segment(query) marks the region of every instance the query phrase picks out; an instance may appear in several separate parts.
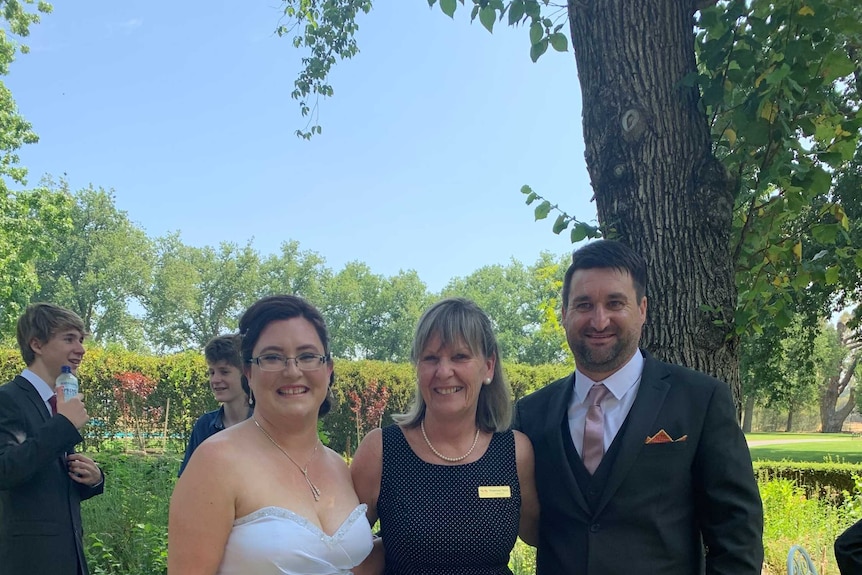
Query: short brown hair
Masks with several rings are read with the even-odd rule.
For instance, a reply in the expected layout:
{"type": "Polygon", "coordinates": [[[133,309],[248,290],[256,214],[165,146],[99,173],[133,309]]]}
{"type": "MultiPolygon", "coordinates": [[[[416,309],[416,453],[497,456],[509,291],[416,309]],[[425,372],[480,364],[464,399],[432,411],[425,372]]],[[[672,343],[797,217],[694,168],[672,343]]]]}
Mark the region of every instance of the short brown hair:
{"type": "Polygon", "coordinates": [[[241,351],[242,337],[238,334],[215,336],[207,343],[204,349],[205,360],[208,364],[212,365],[222,361],[238,369],[241,375],[241,384],[246,396],[250,396],[250,390],[247,379],[244,373],[241,351]]]}
{"type": "Polygon", "coordinates": [[[75,312],[51,303],[35,303],[28,306],[17,322],[17,342],[25,364],[30,367],[37,357],[29,344],[34,338],[43,343],[47,343],[53,334],[61,330],[72,329],[78,330],[82,335],[86,335],[84,322],[75,312]]]}

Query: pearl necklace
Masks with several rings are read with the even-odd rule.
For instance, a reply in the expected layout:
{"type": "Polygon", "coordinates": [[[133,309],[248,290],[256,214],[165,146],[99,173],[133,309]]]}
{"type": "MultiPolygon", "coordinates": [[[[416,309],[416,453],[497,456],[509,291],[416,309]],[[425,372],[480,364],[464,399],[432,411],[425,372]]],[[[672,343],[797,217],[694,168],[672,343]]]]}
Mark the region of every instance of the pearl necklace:
{"type": "Polygon", "coordinates": [[[308,467],[309,465],[316,455],[319,443],[319,438],[316,443],[312,454],[304,468],[299,465],[272,437],[257,421],[253,416],[254,423],[273,445],[287,457],[287,459],[297,467],[303,475],[311,491],[315,501],[319,501],[321,494],[320,489],[313,484],[308,475],[308,467]]]}
{"type": "Polygon", "coordinates": [[[459,457],[449,457],[442,454],[433,447],[428,438],[424,426],[424,418],[420,423],[422,435],[427,445],[434,454],[441,459],[448,462],[458,462],[464,460],[472,453],[476,446],[480,434],[480,430],[477,426],[476,434],[472,444],[468,451],[463,455],[459,457]]]}

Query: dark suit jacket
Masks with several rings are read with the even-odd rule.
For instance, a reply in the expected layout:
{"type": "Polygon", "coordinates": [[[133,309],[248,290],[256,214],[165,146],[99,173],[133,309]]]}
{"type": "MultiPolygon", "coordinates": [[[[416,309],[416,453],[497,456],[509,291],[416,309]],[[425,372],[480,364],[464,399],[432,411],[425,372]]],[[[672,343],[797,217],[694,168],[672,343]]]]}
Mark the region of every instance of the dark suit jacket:
{"type": "Polygon", "coordinates": [[[62,416],[50,416],[42,399],[32,384],[20,376],[0,388],[0,575],[74,575],[88,573],[83,551],[80,501],[101,493],[105,483],[90,487],[72,481],[68,476],[64,454],[83,439],[69,420],[62,416]]]}
{"type": "Polygon", "coordinates": [[[566,458],[562,430],[573,391],[573,374],[521,399],[515,406],[515,426],[531,439],[535,452],[536,481],[541,507],[537,575],[607,575],[641,573],[652,575],[696,575],[704,572],[710,575],[760,575],[763,556],[762,537],[763,523],[762,506],[746,442],[737,422],[729,386],[707,375],[658,361],[645,352],[645,363],[639,390],[621,435],[614,440],[621,441],[601,495],[591,511],[566,458]],[[645,444],[646,438],[664,429],[676,442],[645,444]],[[704,546],[709,548],[704,561],[704,546]]]}
{"type": "Polygon", "coordinates": [[[834,544],[834,551],[836,559],[841,575],[858,575],[862,574],[862,521],[858,521],[841,534],[836,540],[834,544]]]}

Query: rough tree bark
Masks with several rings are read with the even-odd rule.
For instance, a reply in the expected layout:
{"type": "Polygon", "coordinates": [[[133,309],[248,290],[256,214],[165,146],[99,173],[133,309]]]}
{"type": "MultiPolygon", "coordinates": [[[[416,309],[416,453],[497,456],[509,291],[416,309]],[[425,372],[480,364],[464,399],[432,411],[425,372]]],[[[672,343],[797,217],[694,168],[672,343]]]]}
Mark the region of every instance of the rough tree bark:
{"type": "Polygon", "coordinates": [[[595,195],[599,223],[609,236],[627,242],[648,261],[648,316],[642,344],[661,359],[709,373],[730,384],[739,407],[739,376],[737,338],[730,336],[737,294],[735,285],[730,244],[734,182],[712,151],[708,120],[699,104],[698,89],[679,86],[680,80],[695,69],[693,20],[695,5],[676,0],[568,0],[568,14],[583,99],[583,118],[586,161],[595,195]]]}

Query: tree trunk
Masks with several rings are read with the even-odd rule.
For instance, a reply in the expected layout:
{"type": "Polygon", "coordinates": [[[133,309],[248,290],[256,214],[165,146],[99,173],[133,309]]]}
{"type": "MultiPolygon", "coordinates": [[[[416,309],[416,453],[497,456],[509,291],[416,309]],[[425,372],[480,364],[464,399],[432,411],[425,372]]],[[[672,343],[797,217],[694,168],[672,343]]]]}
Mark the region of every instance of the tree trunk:
{"type": "Polygon", "coordinates": [[[825,433],[841,433],[844,421],[850,414],[856,405],[856,388],[851,388],[848,395],[848,401],[839,410],[837,406],[838,398],[850,384],[857,366],[862,358],[862,353],[855,351],[842,367],[839,373],[827,379],[821,388],[820,397],[820,409],[821,431],[825,433]]]}
{"type": "Polygon", "coordinates": [[[732,329],[737,294],[734,277],[730,241],[733,206],[733,180],[712,152],[708,119],[698,105],[698,89],[679,86],[680,79],[695,71],[693,5],[679,0],[569,0],[568,8],[571,33],[583,98],[583,118],[586,162],[595,196],[599,222],[606,236],[624,241],[645,257],[648,265],[648,316],[641,345],[661,359],[709,373],[730,384],[738,407],[740,386],[737,342],[732,329]]]}
{"type": "Polygon", "coordinates": [[[745,401],[744,415],[743,422],[743,432],[748,433],[752,431],[753,416],[755,403],[754,395],[749,395],[745,401]]]}
{"type": "Polygon", "coordinates": [[[792,428],[793,421],[794,407],[790,406],[788,410],[788,416],[787,418],[785,432],[791,432],[792,428]]]}

